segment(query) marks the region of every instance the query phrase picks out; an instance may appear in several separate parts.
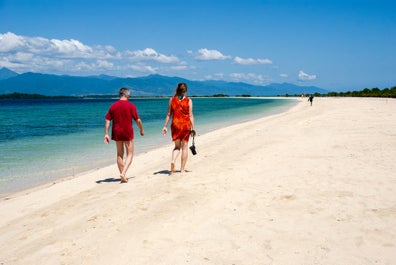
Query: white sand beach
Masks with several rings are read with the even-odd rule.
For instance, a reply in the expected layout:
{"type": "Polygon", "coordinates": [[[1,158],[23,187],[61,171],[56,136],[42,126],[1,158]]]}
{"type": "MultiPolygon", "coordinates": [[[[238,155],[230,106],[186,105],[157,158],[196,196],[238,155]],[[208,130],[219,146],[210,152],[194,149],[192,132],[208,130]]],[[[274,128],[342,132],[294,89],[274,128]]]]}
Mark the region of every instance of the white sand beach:
{"type": "Polygon", "coordinates": [[[7,196],[0,199],[0,265],[37,264],[41,265],[68,264],[145,264],[225,264],[229,265],[298,264],[396,264],[396,100],[372,98],[315,98],[312,108],[304,98],[294,107],[282,113],[221,129],[196,137],[197,156],[188,155],[187,173],[169,175],[172,144],[143,154],[136,154],[128,176],[130,181],[120,185],[115,165],[7,196]]]}

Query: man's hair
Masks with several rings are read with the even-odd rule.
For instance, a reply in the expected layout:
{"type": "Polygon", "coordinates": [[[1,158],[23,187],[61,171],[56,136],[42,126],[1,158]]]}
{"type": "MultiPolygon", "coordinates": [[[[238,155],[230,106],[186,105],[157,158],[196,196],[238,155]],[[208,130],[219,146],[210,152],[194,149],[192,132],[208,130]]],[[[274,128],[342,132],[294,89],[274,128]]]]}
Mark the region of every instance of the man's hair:
{"type": "Polygon", "coordinates": [[[119,91],[119,97],[126,96],[124,97],[129,97],[130,95],[130,90],[127,88],[121,88],[119,91]]]}

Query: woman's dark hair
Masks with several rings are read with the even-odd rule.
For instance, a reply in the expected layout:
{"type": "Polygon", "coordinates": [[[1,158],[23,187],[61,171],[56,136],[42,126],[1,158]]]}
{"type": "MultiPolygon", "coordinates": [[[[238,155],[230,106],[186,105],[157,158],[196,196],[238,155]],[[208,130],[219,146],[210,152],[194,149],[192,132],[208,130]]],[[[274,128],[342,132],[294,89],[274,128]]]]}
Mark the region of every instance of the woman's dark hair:
{"type": "Polygon", "coordinates": [[[180,82],[182,83],[178,83],[175,93],[175,96],[180,96],[187,92],[187,90],[188,88],[186,83],[180,82]]]}

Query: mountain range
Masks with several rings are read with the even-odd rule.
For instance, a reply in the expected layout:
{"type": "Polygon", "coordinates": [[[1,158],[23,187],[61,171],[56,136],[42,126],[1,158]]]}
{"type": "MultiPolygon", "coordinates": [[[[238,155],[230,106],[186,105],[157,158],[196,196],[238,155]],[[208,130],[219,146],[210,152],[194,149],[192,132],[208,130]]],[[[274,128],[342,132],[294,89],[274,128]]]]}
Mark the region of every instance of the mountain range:
{"type": "Polygon", "coordinates": [[[126,87],[130,88],[133,96],[167,96],[172,95],[178,82],[186,82],[189,88],[189,94],[192,96],[210,96],[218,94],[222,94],[232,96],[240,95],[263,96],[293,95],[302,93],[309,94],[318,93],[325,94],[330,91],[314,86],[300,86],[288,83],[275,83],[264,86],[255,85],[239,82],[229,82],[212,80],[204,81],[195,81],[177,77],[171,77],[159,75],[151,75],[142,77],[130,78],[123,78],[112,76],[103,75],[93,76],[77,76],[46,74],[28,72],[20,74],[3,67],[0,71],[0,94],[20,93],[33,94],[38,94],[50,96],[75,96],[98,95],[117,95],[120,87],[126,87]]]}

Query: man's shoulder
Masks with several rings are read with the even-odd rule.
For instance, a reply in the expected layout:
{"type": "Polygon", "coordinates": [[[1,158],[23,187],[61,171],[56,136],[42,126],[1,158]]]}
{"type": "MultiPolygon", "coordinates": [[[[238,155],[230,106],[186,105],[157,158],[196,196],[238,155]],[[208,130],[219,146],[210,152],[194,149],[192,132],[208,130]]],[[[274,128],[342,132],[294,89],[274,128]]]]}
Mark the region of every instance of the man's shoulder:
{"type": "Polygon", "coordinates": [[[127,100],[119,100],[115,102],[114,101],[113,105],[134,105],[131,101],[127,100]]]}
{"type": "Polygon", "coordinates": [[[123,100],[119,100],[115,102],[109,107],[112,108],[122,108],[136,106],[131,102],[123,100]]]}

